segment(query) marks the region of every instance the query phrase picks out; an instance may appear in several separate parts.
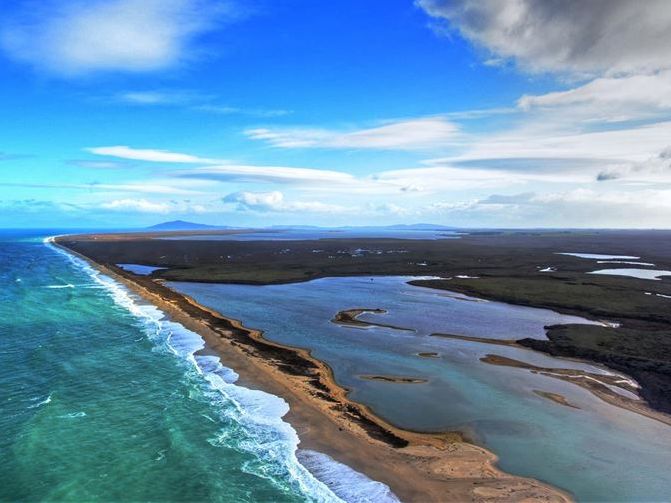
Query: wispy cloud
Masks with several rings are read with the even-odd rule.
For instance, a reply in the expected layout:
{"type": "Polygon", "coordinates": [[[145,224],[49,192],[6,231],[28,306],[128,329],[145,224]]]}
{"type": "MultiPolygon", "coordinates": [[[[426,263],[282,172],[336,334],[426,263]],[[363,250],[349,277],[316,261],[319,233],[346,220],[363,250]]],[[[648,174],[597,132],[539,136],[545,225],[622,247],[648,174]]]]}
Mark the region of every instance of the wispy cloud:
{"type": "Polygon", "coordinates": [[[224,162],[223,160],[209,159],[187,154],[155,149],[138,149],[126,146],[117,145],[119,146],[113,146],[93,147],[87,148],[84,150],[93,154],[131,160],[150,162],[163,163],[194,164],[207,164],[224,162]]]}
{"type": "Polygon", "coordinates": [[[210,104],[204,104],[206,105],[195,106],[191,108],[194,110],[219,115],[242,115],[251,117],[266,118],[281,117],[291,115],[294,111],[282,109],[247,108],[234,107],[210,104]]]}
{"type": "Polygon", "coordinates": [[[194,43],[199,36],[213,29],[224,20],[235,14],[229,2],[216,2],[211,0],[74,0],[66,2],[55,0],[46,0],[41,3],[22,1],[17,15],[5,15],[1,37],[2,46],[10,57],[48,72],[69,76],[98,71],[114,71],[143,72],[163,69],[183,63],[197,53],[194,43]]]}
{"type": "Polygon", "coordinates": [[[0,161],[8,161],[22,159],[33,157],[32,155],[22,154],[13,154],[5,152],[0,152],[0,161]]]}
{"type": "Polygon", "coordinates": [[[351,131],[344,131],[310,128],[258,128],[246,130],[246,135],[252,139],[264,141],[275,147],[286,148],[319,148],[344,149],[412,150],[434,148],[444,146],[455,140],[458,132],[457,125],[441,117],[426,117],[393,122],[376,127],[351,131]]]}
{"type": "Polygon", "coordinates": [[[525,112],[543,111],[563,115],[564,120],[575,122],[616,122],[646,119],[669,115],[671,111],[671,69],[648,74],[630,75],[598,78],[580,86],[566,90],[537,95],[524,95],[518,101],[518,106],[525,112]]]}
{"type": "Polygon", "coordinates": [[[223,116],[234,115],[261,118],[269,118],[280,117],[292,114],[292,110],[258,107],[243,107],[221,104],[221,100],[218,96],[191,90],[167,89],[155,89],[153,90],[138,90],[121,92],[112,97],[112,101],[138,106],[153,107],[177,107],[188,110],[223,116]]]}
{"type": "Polygon", "coordinates": [[[174,173],[177,177],[222,181],[255,182],[286,183],[295,184],[331,184],[346,185],[355,182],[356,178],[352,175],[344,172],[328,170],[275,166],[231,165],[216,166],[197,168],[179,171],[174,173]]]}
{"type": "Polygon", "coordinates": [[[124,161],[110,160],[103,160],[81,159],[70,159],[65,161],[68,165],[89,169],[117,169],[129,167],[132,165],[128,162],[124,161]]]}
{"type": "Polygon", "coordinates": [[[122,193],[126,192],[154,194],[172,194],[193,195],[202,194],[202,191],[188,188],[179,187],[173,180],[172,184],[163,185],[155,182],[150,182],[120,183],[116,184],[91,182],[92,183],[32,183],[10,182],[0,182],[0,187],[31,188],[51,190],[49,189],[64,189],[77,190],[91,192],[115,192],[122,193]]]}
{"type": "Polygon", "coordinates": [[[494,225],[524,227],[536,226],[608,228],[666,228],[671,217],[671,190],[601,191],[589,189],[575,189],[565,191],[544,193],[530,192],[504,195],[496,194],[483,198],[469,201],[438,203],[427,206],[422,210],[428,213],[448,215],[453,221],[474,222],[490,222],[494,225]]]}
{"type": "MultiPolygon", "coordinates": [[[[530,122],[523,126],[501,133],[485,134],[473,139],[459,155],[424,161],[433,166],[460,166],[465,169],[490,167],[515,173],[524,173],[528,179],[536,178],[559,182],[578,182],[596,178],[597,174],[606,170],[614,170],[635,174],[644,182],[647,175],[652,174],[651,170],[627,168],[648,162],[669,147],[671,135],[671,121],[601,131],[569,132],[560,124],[554,124],[555,129],[543,129],[543,125],[530,122]]],[[[649,180],[659,180],[659,172],[649,180]]],[[[667,173],[667,180],[671,181],[671,173],[667,173]]]]}
{"type": "Polygon", "coordinates": [[[117,101],[130,104],[147,106],[186,105],[212,99],[212,96],[202,94],[194,91],[178,90],[145,90],[141,91],[128,91],[122,92],[114,96],[114,101],[117,101]]]}

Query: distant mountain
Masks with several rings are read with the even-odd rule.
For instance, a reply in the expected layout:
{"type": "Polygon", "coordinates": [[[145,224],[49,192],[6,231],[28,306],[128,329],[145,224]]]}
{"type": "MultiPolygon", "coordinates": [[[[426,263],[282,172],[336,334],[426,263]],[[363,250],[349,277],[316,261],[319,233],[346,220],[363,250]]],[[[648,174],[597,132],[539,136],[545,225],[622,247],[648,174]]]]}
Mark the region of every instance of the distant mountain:
{"type": "Polygon", "coordinates": [[[158,231],[187,230],[214,230],[228,228],[225,226],[216,226],[185,221],[179,220],[174,221],[164,222],[148,227],[147,230],[158,231]]]}

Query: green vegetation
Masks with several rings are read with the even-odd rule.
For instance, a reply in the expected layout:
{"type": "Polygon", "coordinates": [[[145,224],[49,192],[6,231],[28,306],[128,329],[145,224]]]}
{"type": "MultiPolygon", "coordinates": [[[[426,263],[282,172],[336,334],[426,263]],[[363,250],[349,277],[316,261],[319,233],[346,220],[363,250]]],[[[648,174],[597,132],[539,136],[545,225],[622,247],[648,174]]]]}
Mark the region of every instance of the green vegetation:
{"type": "Polygon", "coordinates": [[[578,357],[598,362],[630,375],[643,385],[642,396],[658,409],[668,413],[671,411],[671,330],[648,331],[623,328],[616,329],[594,326],[569,325],[553,327],[548,331],[549,341],[526,339],[518,341],[522,345],[557,356],[578,357]]]}
{"type": "Polygon", "coordinates": [[[459,292],[469,295],[523,305],[546,308],[622,325],[618,328],[578,325],[552,327],[548,332],[549,341],[521,340],[521,344],[556,355],[584,358],[602,363],[633,376],[643,385],[642,395],[657,409],[671,412],[671,299],[657,295],[671,296],[671,278],[655,281],[622,277],[585,274],[595,269],[612,267],[592,260],[556,254],[560,252],[574,252],[640,256],[642,261],[654,263],[659,269],[671,269],[671,231],[493,231],[475,233],[460,239],[426,240],[376,239],[332,239],[297,241],[245,241],[188,239],[189,233],[80,236],[60,239],[60,243],[102,264],[131,263],[167,267],[152,274],[152,278],[164,280],[261,284],[296,282],[330,276],[420,275],[447,278],[412,281],[416,285],[459,292]],[[178,236],[186,239],[158,239],[178,236]],[[540,272],[552,266],[553,272],[540,272]]]}

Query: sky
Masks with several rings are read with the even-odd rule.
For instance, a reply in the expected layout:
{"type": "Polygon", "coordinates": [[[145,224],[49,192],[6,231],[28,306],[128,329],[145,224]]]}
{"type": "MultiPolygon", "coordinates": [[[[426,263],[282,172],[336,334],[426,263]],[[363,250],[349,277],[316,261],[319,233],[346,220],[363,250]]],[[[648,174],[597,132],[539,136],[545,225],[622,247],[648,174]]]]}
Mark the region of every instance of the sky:
{"type": "Polygon", "coordinates": [[[338,0],[3,0],[0,10],[0,227],[140,227],[175,219],[230,226],[309,225],[381,225],[424,222],[461,227],[544,227],[671,228],[671,4],[666,0],[500,0],[338,0]]]}

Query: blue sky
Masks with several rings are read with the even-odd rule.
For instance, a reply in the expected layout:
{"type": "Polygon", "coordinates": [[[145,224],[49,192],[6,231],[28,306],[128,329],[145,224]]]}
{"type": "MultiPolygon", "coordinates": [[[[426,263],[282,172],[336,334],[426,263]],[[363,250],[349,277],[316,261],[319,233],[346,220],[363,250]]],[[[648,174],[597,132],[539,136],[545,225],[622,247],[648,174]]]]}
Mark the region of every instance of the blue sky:
{"type": "Polygon", "coordinates": [[[13,0],[4,2],[0,31],[0,210],[0,227],[142,226],[176,218],[223,225],[321,224],[354,225],[429,222],[458,226],[555,227],[671,227],[671,7],[665,1],[634,2],[611,0],[552,2],[537,0],[478,2],[470,0],[348,0],[335,2],[248,0],[13,0]]]}

